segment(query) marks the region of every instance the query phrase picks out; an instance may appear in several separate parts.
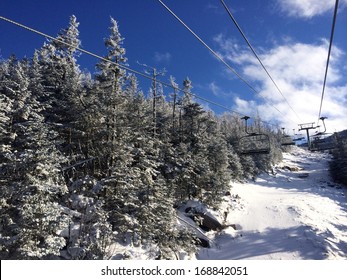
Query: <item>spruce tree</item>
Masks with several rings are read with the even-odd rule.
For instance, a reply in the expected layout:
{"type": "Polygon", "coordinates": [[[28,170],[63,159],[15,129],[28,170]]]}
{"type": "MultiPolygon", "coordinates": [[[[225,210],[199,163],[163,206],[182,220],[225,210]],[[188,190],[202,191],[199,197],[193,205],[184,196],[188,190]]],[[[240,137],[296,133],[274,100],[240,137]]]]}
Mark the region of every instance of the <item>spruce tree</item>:
{"type": "Polygon", "coordinates": [[[6,202],[6,213],[4,217],[7,225],[6,234],[8,234],[7,247],[8,258],[32,259],[47,258],[59,255],[59,251],[65,244],[64,239],[57,236],[57,231],[64,227],[64,219],[61,215],[59,203],[61,197],[67,190],[61,175],[60,162],[64,161],[56,149],[55,142],[57,136],[48,124],[44,122],[44,118],[40,113],[40,108],[30,89],[30,65],[28,61],[24,60],[17,63],[13,70],[10,90],[13,100],[11,129],[14,136],[12,143],[12,160],[10,179],[7,183],[11,193],[6,202]]]}
{"type": "Polygon", "coordinates": [[[12,126],[13,108],[14,96],[11,94],[12,90],[10,86],[12,85],[10,72],[12,67],[10,66],[11,62],[8,60],[0,62],[0,218],[0,259],[8,259],[10,256],[9,248],[13,241],[13,232],[12,234],[13,227],[12,212],[14,208],[12,204],[12,199],[14,190],[11,185],[12,180],[15,175],[15,158],[13,146],[13,141],[15,137],[12,126]]]}
{"type": "Polygon", "coordinates": [[[124,110],[126,99],[123,93],[123,89],[126,77],[126,72],[120,67],[126,63],[125,50],[122,45],[123,41],[118,28],[118,23],[111,17],[110,36],[105,39],[105,45],[108,51],[107,56],[97,66],[98,72],[95,78],[96,82],[93,91],[98,97],[97,112],[97,116],[100,120],[97,137],[103,141],[103,148],[99,150],[100,156],[102,159],[103,167],[107,173],[110,177],[114,170],[114,166],[117,161],[117,152],[120,152],[119,147],[124,146],[124,137],[126,133],[124,110]]]}

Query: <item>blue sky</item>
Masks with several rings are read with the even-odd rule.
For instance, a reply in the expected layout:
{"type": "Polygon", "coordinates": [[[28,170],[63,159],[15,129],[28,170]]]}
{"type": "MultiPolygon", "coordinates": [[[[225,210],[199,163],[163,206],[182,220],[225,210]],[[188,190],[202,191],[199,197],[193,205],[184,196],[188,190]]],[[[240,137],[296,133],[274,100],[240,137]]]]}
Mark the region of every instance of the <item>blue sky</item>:
{"type": "MultiPolygon", "coordinates": [[[[72,1],[66,0],[57,1],[39,0],[1,0],[0,5],[1,16],[14,20],[53,36],[67,26],[70,15],[75,14],[80,24],[80,38],[82,42],[82,48],[100,55],[107,54],[102,40],[109,35],[110,16],[117,19],[127,53],[129,67],[141,71],[145,70],[136,61],[167,71],[162,80],[167,82],[171,74],[180,86],[187,75],[193,83],[193,93],[228,107],[233,110],[250,115],[259,114],[266,121],[285,126],[289,133],[298,128],[297,123],[317,122],[335,0],[234,0],[224,0],[228,6],[267,69],[285,97],[284,99],[264,72],[233,24],[219,0],[163,0],[179,17],[213,49],[217,52],[257,90],[256,94],[219,61],[155,0],[101,0],[97,1],[83,0],[72,1]]],[[[347,0],[340,0],[331,59],[322,111],[322,116],[328,116],[326,123],[330,132],[347,129],[347,36],[346,32],[347,20],[347,0]]],[[[6,59],[13,53],[20,57],[31,57],[34,51],[42,46],[44,38],[0,20],[0,58],[6,59]]],[[[79,61],[81,68],[87,68],[93,72],[97,59],[82,54],[79,61]]],[[[200,102],[207,108],[214,109],[219,115],[223,110],[205,102],[200,102]]],[[[144,92],[148,92],[149,83],[141,80],[141,87],[144,92]]]]}

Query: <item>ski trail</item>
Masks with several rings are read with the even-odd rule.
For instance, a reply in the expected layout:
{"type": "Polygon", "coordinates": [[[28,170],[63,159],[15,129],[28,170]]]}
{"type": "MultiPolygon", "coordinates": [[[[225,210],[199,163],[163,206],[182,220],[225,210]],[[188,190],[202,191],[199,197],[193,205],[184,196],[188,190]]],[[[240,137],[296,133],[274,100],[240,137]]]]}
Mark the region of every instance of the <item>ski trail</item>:
{"type": "Polygon", "coordinates": [[[233,202],[232,209],[228,217],[227,224],[237,224],[237,231],[229,228],[216,235],[215,239],[217,246],[207,249],[201,249],[197,255],[197,259],[347,259],[347,206],[346,191],[331,181],[329,177],[328,168],[329,156],[321,153],[313,153],[294,147],[292,154],[284,154],[284,160],[276,169],[276,175],[262,175],[253,182],[247,183],[233,183],[232,193],[241,197],[237,203],[233,202]]]}

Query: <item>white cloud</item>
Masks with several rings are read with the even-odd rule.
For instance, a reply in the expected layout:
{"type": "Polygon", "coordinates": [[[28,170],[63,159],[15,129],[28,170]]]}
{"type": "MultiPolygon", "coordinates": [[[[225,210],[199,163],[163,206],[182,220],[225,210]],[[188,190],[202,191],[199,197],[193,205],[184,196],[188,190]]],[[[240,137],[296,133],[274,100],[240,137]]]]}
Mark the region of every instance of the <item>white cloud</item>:
{"type": "Polygon", "coordinates": [[[170,62],[172,57],[170,53],[168,52],[161,53],[159,52],[155,52],[154,57],[155,62],[160,63],[168,63],[170,62]]]}
{"type": "MultiPolygon", "coordinates": [[[[328,42],[323,40],[315,44],[307,44],[290,41],[272,48],[263,53],[258,55],[285,97],[284,99],[249,50],[240,48],[235,42],[219,36],[215,39],[221,47],[221,53],[223,57],[239,67],[243,76],[253,84],[257,84],[259,94],[249,101],[238,98],[234,100],[236,111],[248,113],[251,108],[259,113],[263,120],[271,122],[276,122],[290,130],[296,128],[296,124],[302,122],[317,122],[327,56],[328,42]]],[[[322,115],[328,117],[326,123],[330,131],[346,129],[347,119],[347,82],[341,62],[345,60],[345,53],[337,47],[333,47],[330,62],[327,83],[323,102],[322,115]]]]}
{"type": "Polygon", "coordinates": [[[239,97],[235,97],[234,101],[235,103],[234,110],[241,113],[245,115],[250,115],[254,116],[257,115],[257,111],[258,107],[256,102],[253,100],[245,100],[239,97]]]}
{"type": "MultiPolygon", "coordinates": [[[[289,15],[289,16],[307,18],[311,18],[318,15],[321,15],[327,12],[331,12],[335,5],[335,0],[325,0],[321,1],[317,0],[276,0],[281,10],[289,15]]],[[[340,0],[340,7],[347,5],[347,0],[340,0]]]]}
{"type": "Polygon", "coordinates": [[[226,91],[222,88],[214,81],[212,81],[212,82],[208,84],[208,88],[214,96],[221,97],[229,97],[234,95],[235,94],[231,91],[228,92],[226,91]]]}

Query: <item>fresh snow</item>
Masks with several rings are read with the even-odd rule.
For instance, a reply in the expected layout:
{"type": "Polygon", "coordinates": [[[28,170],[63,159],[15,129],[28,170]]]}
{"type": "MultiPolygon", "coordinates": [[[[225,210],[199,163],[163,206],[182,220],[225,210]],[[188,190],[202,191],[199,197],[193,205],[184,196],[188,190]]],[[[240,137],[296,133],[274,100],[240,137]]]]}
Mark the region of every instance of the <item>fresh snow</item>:
{"type": "MultiPolygon", "coordinates": [[[[176,211],[177,226],[189,229],[198,237],[210,241],[210,248],[200,248],[195,257],[182,251],[177,253],[178,259],[223,260],[233,259],[238,260],[244,259],[281,260],[347,259],[347,189],[340,186],[332,181],[329,176],[328,163],[331,155],[322,153],[312,153],[306,150],[294,147],[291,153],[284,153],[284,160],[276,166],[271,174],[263,174],[254,180],[246,183],[234,182],[231,185],[230,195],[225,197],[222,207],[219,211],[209,209],[198,201],[189,201],[176,211]],[[185,213],[186,207],[193,207],[203,213],[212,217],[229,226],[219,232],[213,231],[206,232],[201,229],[185,213]]],[[[156,247],[147,248],[136,246],[129,239],[122,244],[116,243],[112,245],[110,249],[111,259],[153,259],[157,252],[156,247]]]]}
{"type": "Polygon", "coordinates": [[[196,259],[261,259],[265,260],[272,259],[300,260],[311,259],[347,259],[347,191],[331,181],[329,177],[328,163],[330,158],[329,154],[319,153],[312,153],[306,150],[295,147],[291,153],[285,153],[283,162],[275,168],[273,174],[263,174],[254,181],[246,183],[232,183],[231,195],[224,203],[224,211],[228,212],[226,224],[236,224],[236,229],[229,227],[220,232],[215,234],[211,248],[200,248],[196,259]]]}

